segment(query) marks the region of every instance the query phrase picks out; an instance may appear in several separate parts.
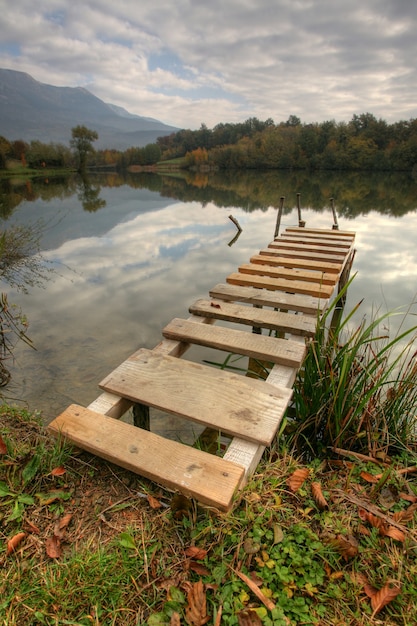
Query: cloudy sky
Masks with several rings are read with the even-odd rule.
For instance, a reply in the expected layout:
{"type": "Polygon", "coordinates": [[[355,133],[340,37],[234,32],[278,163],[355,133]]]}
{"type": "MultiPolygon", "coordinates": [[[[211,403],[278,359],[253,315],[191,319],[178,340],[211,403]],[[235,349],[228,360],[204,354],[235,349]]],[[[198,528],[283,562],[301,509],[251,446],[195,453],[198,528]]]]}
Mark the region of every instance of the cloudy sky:
{"type": "Polygon", "coordinates": [[[417,2],[412,0],[38,0],[0,0],[0,67],[28,72],[38,81],[60,86],[83,86],[105,101],[122,106],[134,113],[155,118],[178,127],[198,128],[202,122],[211,127],[220,122],[238,122],[254,116],[264,120],[270,117],[277,123],[295,114],[304,122],[328,120],[347,121],[356,113],[370,112],[390,122],[417,117],[417,2]]]}

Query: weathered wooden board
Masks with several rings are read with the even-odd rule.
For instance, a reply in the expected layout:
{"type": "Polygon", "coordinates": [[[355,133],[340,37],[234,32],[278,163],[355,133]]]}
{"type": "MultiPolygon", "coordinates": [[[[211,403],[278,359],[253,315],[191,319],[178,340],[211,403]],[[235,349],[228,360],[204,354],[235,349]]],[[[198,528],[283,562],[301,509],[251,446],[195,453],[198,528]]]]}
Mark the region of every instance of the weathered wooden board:
{"type": "Polygon", "coordinates": [[[351,231],[344,231],[337,229],[319,229],[303,227],[304,228],[296,227],[287,227],[284,232],[288,232],[288,231],[300,233],[308,233],[316,235],[320,237],[329,237],[327,236],[338,238],[342,237],[347,238],[353,240],[355,239],[355,232],[351,231]]]}
{"type": "Polygon", "coordinates": [[[342,260],[346,257],[348,249],[340,247],[336,247],[324,245],[317,245],[305,240],[294,240],[290,238],[286,239],[282,237],[272,242],[268,246],[268,248],[285,249],[297,251],[295,250],[324,253],[335,255],[339,255],[342,260]]]}
{"type": "MultiPolygon", "coordinates": [[[[261,309],[247,306],[241,304],[220,302],[203,299],[199,299],[189,307],[190,313],[208,318],[212,318],[240,324],[244,324],[256,327],[279,331],[296,335],[309,336],[313,336],[316,329],[316,317],[305,315],[297,315],[290,313],[261,309]]],[[[294,342],[289,342],[290,346],[294,342]]]]}
{"type": "Polygon", "coordinates": [[[304,247],[294,247],[294,244],[288,247],[285,244],[283,247],[279,246],[278,242],[272,242],[269,247],[260,250],[260,255],[272,256],[276,256],[280,258],[297,259],[303,259],[315,261],[335,264],[341,267],[346,257],[346,252],[341,252],[337,253],[333,252],[324,252],[307,249],[304,247]]]}
{"type": "Polygon", "coordinates": [[[313,270],[338,275],[341,270],[341,263],[332,263],[321,260],[317,260],[306,258],[298,259],[275,255],[260,254],[254,255],[250,258],[250,263],[255,264],[264,264],[276,267],[283,267],[291,269],[313,270]]]}
{"type": "Polygon", "coordinates": [[[228,328],[198,324],[186,320],[175,318],[162,331],[164,336],[171,339],[209,347],[250,357],[269,361],[298,368],[305,356],[305,346],[299,342],[262,335],[256,335],[250,332],[228,328]]]}
{"type": "Polygon", "coordinates": [[[324,311],[328,305],[328,300],[300,294],[290,294],[280,291],[270,291],[249,286],[242,286],[223,283],[219,283],[209,291],[209,295],[220,300],[242,302],[258,306],[263,306],[272,307],[289,311],[296,311],[315,316],[324,311]]]}
{"type": "Polygon", "coordinates": [[[300,237],[308,239],[313,243],[317,239],[338,242],[343,245],[347,243],[349,247],[352,242],[352,238],[348,236],[339,235],[328,233],[315,233],[304,229],[294,230],[287,228],[282,234],[282,236],[287,237],[300,237]]]}
{"type": "Polygon", "coordinates": [[[334,285],[338,280],[338,276],[334,274],[324,273],[324,272],[284,268],[280,267],[275,267],[263,264],[247,263],[239,266],[238,271],[241,273],[245,273],[264,276],[269,276],[273,278],[282,278],[292,280],[304,281],[330,285],[334,285]]]}
{"type": "Polygon", "coordinates": [[[99,384],[102,389],[140,403],[184,417],[227,433],[264,444],[269,445],[273,438],[291,397],[291,391],[275,387],[265,382],[248,378],[211,367],[159,354],[150,350],[141,349],[117,368],[99,384]]]}
{"type": "Polygon", "coordinates": [[[76,445],[89,452],[174,490],[179,490],[187,495],[194,497],[205,504],[227,510],[231,507],[234,494],[244,476],[244,469],[237,464],[174,441],[166,439],[155,434],[116,420],[77,405],[71,405],[47,427],[55,435],[62,435],[76,445]]]}
{"type": "Polygon", "coordinates": [[[317,297],[329,298],[334,290],[333,286],[303,281],[292,280],[276,278],[272,278],[265,276],[258,276],[241,273],[233,273],[228,276],[226,280],[231,284],[246,286],[252,286],[272,290],[279,290],[291,293],[295,293],[306,294],[317,297]]]}
{"type": "Polygon", "coordinates": [[[330,238],[314,238],[314,239],[296,234],[289,233],[281,236],[276,240],[280,242],[284,241],[297,243],[302,244],[306,246],[314,245],[315,246],[334,247],[346,250],[350,248],[352,244],[350,241],[334,240],[334,241],[330,238]]]}

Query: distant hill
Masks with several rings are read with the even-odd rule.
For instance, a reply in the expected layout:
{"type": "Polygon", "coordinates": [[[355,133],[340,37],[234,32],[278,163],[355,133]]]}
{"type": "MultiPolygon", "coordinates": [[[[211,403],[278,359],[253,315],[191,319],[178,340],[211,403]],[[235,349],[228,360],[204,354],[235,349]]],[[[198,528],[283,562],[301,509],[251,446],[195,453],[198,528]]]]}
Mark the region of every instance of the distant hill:
{"type": "Polygon", "coordinates": [[[94,145],[98,148],[109,148],[124,149],[134,146],[142,146],[156,141],[157,137],[168,135],[179,130],[152,118],[135,115],[118,106],[106,103],[84,88],[58,87],[38,82],[27,73],[0,68],[0,134],[10,140],[21,139],[25,141],[39,140],[45,143],[54,142],[68,145],[71,137],[71,130],[74,126],[83,125],[98,132],[100,138],[94,145]]]}

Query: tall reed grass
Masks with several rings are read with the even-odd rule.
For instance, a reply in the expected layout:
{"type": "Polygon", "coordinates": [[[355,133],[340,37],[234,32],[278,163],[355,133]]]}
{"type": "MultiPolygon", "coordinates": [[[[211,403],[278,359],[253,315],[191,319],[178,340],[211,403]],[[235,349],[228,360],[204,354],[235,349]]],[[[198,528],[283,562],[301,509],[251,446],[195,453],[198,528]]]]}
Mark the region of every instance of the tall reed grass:
{"type": "Polygon", "coordinates": [[[364,316],[359,323],[353,321],[358,317],[361,302],[348,313],[343,312],[343,300],[353,277],[318,322],[316,335],[309,344],[306,358],[297,378],[294,388],[294,413],[288,421],[287,436],[290,443],[298,452],[311,456],[320,456],[332,448],[342,448],[367,454],[376,457],[407,449],[411,451],[417,450],[417,347],[416,336],[417,326],[398,332],[391,339],[385,329],[393,315],[412,315],[409,309],[403,313],[396,311],[374,316],[369,322],[364,316]]]}

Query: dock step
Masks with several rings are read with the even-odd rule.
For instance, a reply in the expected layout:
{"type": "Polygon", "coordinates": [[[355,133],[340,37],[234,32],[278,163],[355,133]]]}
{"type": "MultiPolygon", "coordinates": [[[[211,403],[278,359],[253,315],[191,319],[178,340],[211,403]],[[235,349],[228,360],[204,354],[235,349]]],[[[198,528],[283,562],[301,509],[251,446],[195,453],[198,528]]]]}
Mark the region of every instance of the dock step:
{"type": "Polygon", "coordinates": [[[250,304],[254,306],[260,306],[271,307],[288,311],[302,312],[308,315],[316,316],[324,311],[328,305],[328,300],[325,298],[318,298],[306,295],[298,294],[290,294],[279,291],[270,291],[248,286],[233,285],[228,283],[219,283],[209,291],[209,295],[214,298],[228,302],[232,301],[250,304]]]}
{"type": "Polygon", "coordinates": [[[311,282],[280,278],[273,278],[266,276],[258,276],[237,272],[229,275],[226,279],[228,283],[244,286],[250,286],[272,290],[278,290],[290,293],[297,293],[309,295],[316,297],[322,297],[328,299],[333,292],[333,287],[328,285],[311,283],[311,282]]]}
{"type": "Polygon", "coordinates": [[[265,382],[245,377],[208,366],[164,355],[145,349],[140,349],[137,353],[125,361],[101,382],[99,386],[104,390],[142,404],[180,416],[231,435],[266,445],[270,444],[279,426],[292,394],[291,390],[276,387],[265,382]]]}
{"type": "Polygon", "coordinates": [[[255,275],[268,276],[272,278],[282,278],[288,280],[296,280],[300,281],[313,282],[326,285],[334,285],[338,280],[338,275],[313,270],[309,270],[293,269],[271,266],[267,264],[253,263],[241,264],[238,269],[240,273],[246,273],[255,275]]]}
{"type": "Polygon", "coordinates": [[[305,344],[264,335],[256,335],[250,332],[205,324],[200,324],[187,320],[175,318],[162,331],[165,338],[200,345],[249,357],[298,368],[301,364],[305,355],[305,344]]]}
{"type": "Polygon", "coordinates": [[[244,468],[236,464],[216,456],[174,441],[76,405],[71,405],[47,427],[56,436],[63,435],[67,440],[89,452],[174,490],[178,490],[210,506],[215,506],[223,510],[228,510],[232,503],[233,497],[244,476],[244,468]]]}
{"type": "MultiPolygon", "coordinates": [[[[240,324],[298,335],[307,336],[312,336],[315,334],[317,318],[311,315],[298,315],[265,309],[261,309],[234,303],[220,302],[213,300],[199,299],[189,307],[190,313],[210,319],[216,319],[230,322],[240,324]]],[[[287,340],[292,355],[294,353],[293,342],[287,340]]]]}
{"type": "Polygon", "coordinates": [[[250,263],[255,264],[255,263],[287,268],[292,269],[310,270],[324,272],[331,274],[339,274],[341,270],[341,263],[334,263],[323,261],[322,259],[317,260],[306,258],[296,259],[283,256],[278,256],[262,254],[254,255],[250,258],[250,263]]]}

